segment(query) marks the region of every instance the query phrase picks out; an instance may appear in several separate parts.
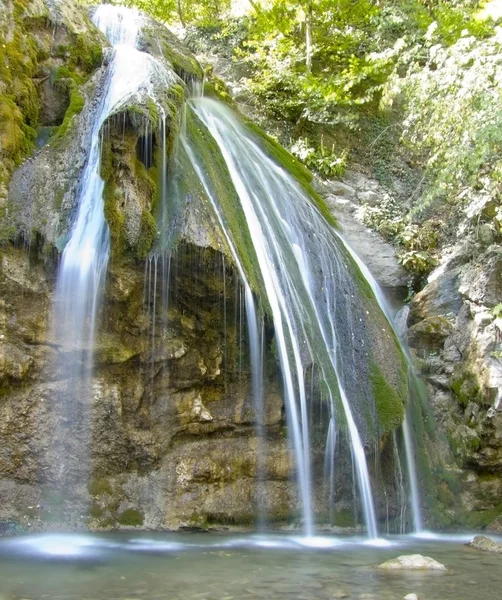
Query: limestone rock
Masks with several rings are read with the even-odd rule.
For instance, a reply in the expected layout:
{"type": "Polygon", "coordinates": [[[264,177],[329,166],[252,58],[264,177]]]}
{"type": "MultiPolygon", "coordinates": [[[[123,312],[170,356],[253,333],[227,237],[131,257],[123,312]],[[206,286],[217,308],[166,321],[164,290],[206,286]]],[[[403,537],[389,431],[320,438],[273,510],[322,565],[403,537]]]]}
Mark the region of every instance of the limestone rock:
{"type": "Polygon", "coordinates": [[[498,533],[498,534],[502,533],[502,515],[501,515],[491,523],[487,526],[486,530],[491,532],[498,533]]]}
{"type": "Polygon", "coordinates": [[[449,271],[429,282],[426,287],[413,298],[410,308],[409,324],[412,325],[424,318],[432,316],[444,316],[448,314],[457,314],[462,305],[462,301],[461,296],[458,290],[458,274],[454,271],[449,271]]]}
{"type": "Polygon", "coordinates": [[[0,383],[4,379],[22,380],[28,373],[34,362],[33,358],[29,355],[23,352],[17,347],[12,344],[0,342],[0,383]]]}
{"type": "Polygon", "coordinates": [[[408,332],[408,338],[411,346],[418,349],[434,350],[442,347],[447,337],[451,334],[453,327],[446,317],[436,316],[430,316],[425,318],[411,327],[408,332]]]}
{"type": "Polygon", "coordinates": [[[430,570],[447,571],[446,567],[442,564],[431,558],[418,554],[414,554],[412,555],[402,555],[396,558],[387,561],[378,566],[379,569],[390,570],[430,570]]]}
{"type": "Polygon", "coordinates": [[[325,185],[328,191],[332,194],[336,196],[340,196],[349,200],[354,198],[356,194],[354,188],[346,183],[339,181],[333,181],[326,182],[325,185]]]}
{"type": "Polygon", "coordinates": [[[358,197],[360,202],[367,205],[372,206],[376,206],[381,202],[381,197],[378,193],[368,190],[360,193],[358,197]]]}
{"type": "Polygon", "coordinates": [[[404,600],[418,600],[418,596],[414,593],[409,593],[411,594],[407,594],[403,599],[404,600]]]}
{"type": "Polygon", "coordinates": [[[474,537],[472,541],[467,545],[481,551],[499,554],[502,554],[502,543],[498,543],[488,537],[481,535],[479,535],[474,537]]]}
{"type": "MultiPolygon", "coordinates": [[[[322,190],[321,192],[333,214],[341,225],[344,237],[366,265],[380,286],[386,290],[390,290],[393,296],[396,290],[406,290],[409,279],[409,274],[398,262],[395,249],[378,235],[367,229],[358,217],[357,206],[346,196],[333,195],[322,190]]],[[[329,182],[329,191],[334,182],[329,182]]],[[[404,297],[405,293],[400,296],[404,297]]]]}

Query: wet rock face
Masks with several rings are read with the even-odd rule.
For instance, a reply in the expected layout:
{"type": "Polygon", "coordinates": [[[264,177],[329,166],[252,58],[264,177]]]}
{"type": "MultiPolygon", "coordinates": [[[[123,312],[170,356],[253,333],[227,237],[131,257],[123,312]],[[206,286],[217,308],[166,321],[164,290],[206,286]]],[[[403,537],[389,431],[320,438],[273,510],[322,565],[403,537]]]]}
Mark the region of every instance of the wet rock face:
{"type": "MultiPolygon", "coordinates": [[[[421,362],[439,428],[445,432],[454,453],[453,457],[443,459],[448,471],[460,477],[460,488],[451,490],[448,498],[444,497],[451,512],[465,513],[465,523],[475,528],[486,527],[499,513],[492,512],[502,503],[502,485],[499,480],[502,469],[502,367],[499,357],[501,346],[501,322],[496,306],[502,299],[502,277],[500,267],[500,250],[493,245],[487,249],[477,240],[467,240],[446,253],[441,265],[432,274],[426,287],[413,299],[409,316],[409,340],[421,362]]],[[[447,485],[448,476],[443,483],[447,485]]]]}
{"type": "Polygon", "coordinates": [[[159,267],[155,290],[153,272],[144,284],[144,263],[112,266],[96,344],[95,367],[90,386],[90,407],[82,381],[71,381],[64,365],[70,365],[75,348],[54,345],[51,329],[51,303],[53,288],[46,268],[21,249],[5,248],[2,257],[1,298],[0,383],[2,391],[0,406],[0,486],[2,490],[1,520],[13,519],[28,527],[47,527],[51,521],[74,527],[146,526],[153,527],[206,526],[211,523],[252,523],[260,503],[273,519],[285,519],[298,508],[291,476],[294,471],[284,432],[284,415],[275,367],[272,363],[267,371],[264,423],[268,443],[259,442],[255,429],[256,413],[250,395],[245,322],[236,278],[216,252],[183,245],[171,259],[168,290],[159,267]],[[258,459],[263,466],[264,482],[258,482],[258,459]],[[79,482],[69,492],[68,481],[79,482]],[[168,294],[168,306],[163,305],[163,294],[168,294]]]}
{"type": "MultiPolygon", "coordinates": [[[[269,352],[265,364],[263,434],[260,438],[256,428],[257,415],[250,388],[248,344],[243,295],[233,268],[219,252],[184,242],[173,255],[138,261],[112,261],[95,341],[94,368],[90,382],[72,379],[71,364],[80,353],[71,343],[55,344],[52,319],[56,265],[41,261],[21,248],[4,247],[2,256],[0,321],[3,336],[0,342],[0,434],[2,441],[0,449],[0,521],[17,523],[28,529],[137,527],[165,528],[254,525],[259,511],[267,515],[268,521],[284,523],[302,513],[295,480],[296,469],[287,439],[285,411],[278,366],[269,352]]],[[[328,508],[329,491],[323,487],[325,430],[313,431],[313,502],[319,522],[332,517],[335,527],[354,527],[349,441],[342,440],[347,453],[338,456],[333,515],[328,508]]],[[[382,519],[400,513],[391,467],[375,477],[375,496],[386,499],[376,505],[382,519]]],[[[392,465],[392,448],[389,444],[381,464],[392,465]]],[[[268,324],[265,346],[270,348],[272,332],[268,324]]],[[[315,413],[311,419],[320,424],[322,415],[315,413]]]]}

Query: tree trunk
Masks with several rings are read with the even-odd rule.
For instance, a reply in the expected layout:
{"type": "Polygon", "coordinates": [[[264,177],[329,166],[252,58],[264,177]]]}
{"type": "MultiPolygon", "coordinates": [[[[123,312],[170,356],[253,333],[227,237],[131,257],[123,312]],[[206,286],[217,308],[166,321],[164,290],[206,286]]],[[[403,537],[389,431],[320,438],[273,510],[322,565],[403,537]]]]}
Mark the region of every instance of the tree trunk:
{"type": "Polygon", "coordinates": [[[182,5],[182,0],[177,0],[177,10],[180,21],[183,27],[186,27],[186,24],[184,18],[184,13],[182,5]]]}
{"type": "Polygon", "coordinates": [[[312,1],[310,0],[307,4],[306,16],[305,17],[306,41],[306,67],[307,73],[311,74],[312,68],[312,1]]]}

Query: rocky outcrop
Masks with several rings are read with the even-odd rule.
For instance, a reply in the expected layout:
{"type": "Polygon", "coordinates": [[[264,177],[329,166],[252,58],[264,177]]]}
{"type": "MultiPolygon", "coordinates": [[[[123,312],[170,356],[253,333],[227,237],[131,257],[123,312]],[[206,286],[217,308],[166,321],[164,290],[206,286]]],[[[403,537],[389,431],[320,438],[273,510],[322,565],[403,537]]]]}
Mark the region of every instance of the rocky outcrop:
{"type": "Polygon", "coordinates": [[[380,236],[368,229],[363,223],[363,214],[361,209],[368,205],[382,202],[388,194],[377,181],[355,170],[348,170],[341,181],[330,180],[326,181],[319,180],[316,187],[337,219],[340,225],[345,238],[360,257],[373,275],[390,300],[395,302],[396,306],[400,306],[407,292],[407,288],[410,278],[409,274],[398,262],[395,249],[380,236]]]}
{"type": "Polygon", "coordinates": [[[8,238],[13,226],[9,220],[13,207],[6,204],[7,186],[13,169],[31,154],[38,134],[48,135],[56,127],[67,127],[74,114],[82,109],[82,97],[77,88],[101,65],[103,40],[101,35],[91,24],[85,8],[72,0],[61,3],[44,2],[40,0],[2,0],[0,7],[0,93],[1,100],[0,125],[0,216],[3,220],[0,239],[8,238]]]}
{"type": "Polygon", "coordinates": [[[440,430],[444,431],[454,452],[454,458],[442,457],[450,472],[455,472],[462,482],[459,489],[448,476],[443,483],[451,491],[443,497],[448,497],[450,519],[464,521],[474,527],[484,527],[502,512],[502,483],[500,476],[502,465],[502,365],[499,359],[501,334],[501,325],[497,306],[502,296],[502,264],[498,246],[483,247],[476,239],[467,237],[465,241],[446,251],[440,265],[431,275],[425,288],[413,298],[408,321],[410,343],[420,360],[440,430]]]}
{"type": "MultiPolygon", "coordinates": [[[[244,295],[229,245],[207,197],[216,194],[254,294],[263,291],[253,245],[239,202],[217,144],[189,109],[186,116],[186,136],[200,155],[198,165],[209,181],[205,185],[192,162],[176,143],[187,82],[201,73],[196,60],[160,26],[148,21],[141,42],[169,76],[150,80],[147,94],[143,88],[119,104],[97,129],[92,129],[109,74],[111,53],[106,43],[85,17],[78,40],[100,39],[90,64],[68,54],[69,70],[59,57],[54,65],[62,93],[52,102],[58,86],[40,91],[47,126],[61,118],[64,101],[70,104],[48,143],[15,171],[9,187],[8,224],[13,233],[4,238],[0,283],[0,437],[0,486],[3,498],[0,519],[36,529],[55,527],[124,527],[169,528],[252,523],[261,511],[271,523],[300,515],[294,465],[287,440],[287,423],[271,323],[262,293],[265,394],[261,433],[256,432],[257,411],[251,395],[244,295]],[[53,312],[58,255],[65,244],[75,210],[91,137],[102,135],[101,156],[104,213],[111,235],[112,252],[104,297],[93,342],[93,364],[86,363],[87,352],[72,340],[57,338],[53,312]],[[159,183],[163,172],[169,173],[167,188],[159,183]]],[[[402,422],[407,396],[407,366],[396,339],[363,277],[339,242],[340,268],[347,271],[339,292],[345,301],[337,304],[340,346],[347,354],[354,413],[369,455],[378,450],[385,460],[370,460],[378,494],[377,511],[388,519],[399,513],[398,482],[393,468],[398,450],[394,431],[402,422]]],[[[335,480],[336,495],[331,507],[323,476],[328,410],[321,394],[321,380],[310,363],[311,395],[321,399],[312,410],[312,470],[314,511],[337,526],[355,526],[349,435],[341,428],[335,480]]],[[[63,40],[73,40],[72,23],[59,21],[63,40]]],[[[266,147],[279,153],[287,170],[291,156],[268,140],[266,147]]],[[[256,133],[257,144],[267,137],[256,133]]]]}

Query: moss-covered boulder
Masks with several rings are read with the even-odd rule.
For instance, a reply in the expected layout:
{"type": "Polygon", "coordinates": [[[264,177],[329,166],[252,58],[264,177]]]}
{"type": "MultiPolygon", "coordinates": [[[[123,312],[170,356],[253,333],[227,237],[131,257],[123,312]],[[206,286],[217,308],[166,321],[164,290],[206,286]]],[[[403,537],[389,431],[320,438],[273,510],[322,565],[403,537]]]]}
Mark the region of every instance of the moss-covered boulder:
{"type": "MultiPolygon", "coordinates": [[[[84,8],[73,0],[57,3],[47,3],[40,0],[2,0],[0,7],[0,128],[0,211],[7,221],[13,208],[6,205],[7,186],[13,170],[34,151],[38,128],[46,126],[56,127],[62,123],[69,108],[72,115],[82,109],[84,100],[77,101],[72,81],[81,83],[101,65],[103,39],[101,34],[93,28],[84,8]],[[58,72],[64,64],[65,76],[58,72]]],[[[11,225],[3,227],[0,237],[7,238],[14,233],[11,225]]]]}

